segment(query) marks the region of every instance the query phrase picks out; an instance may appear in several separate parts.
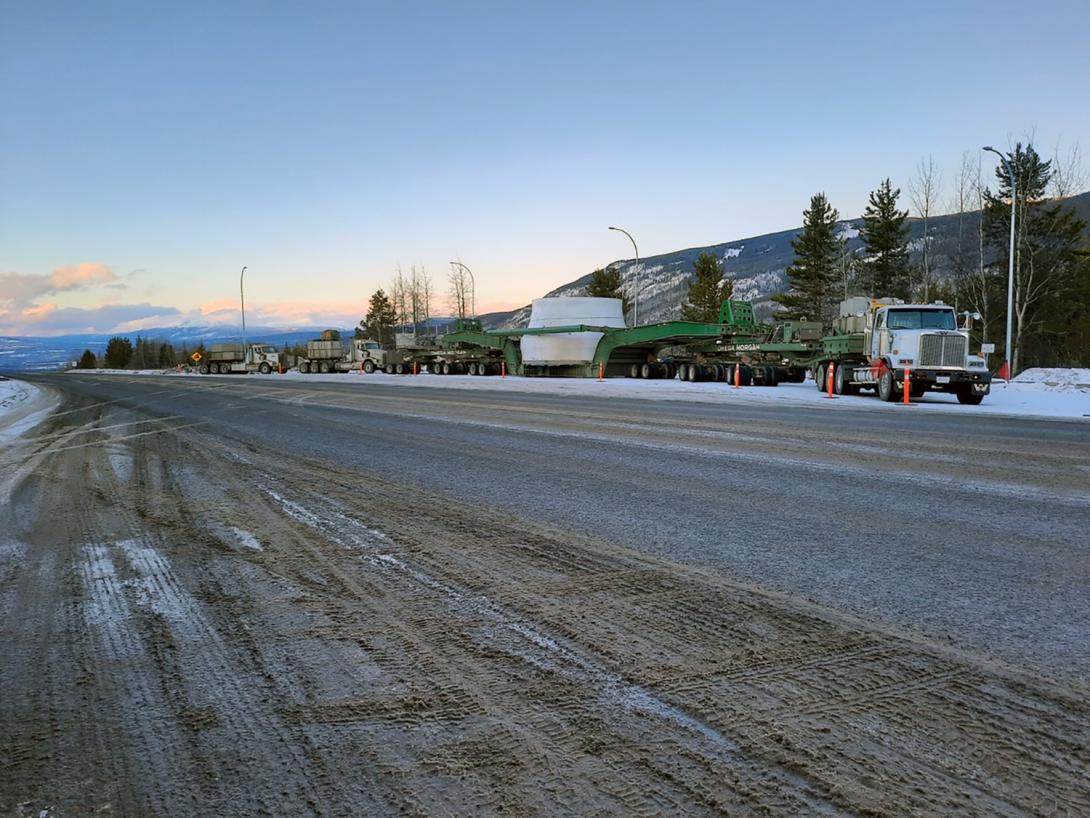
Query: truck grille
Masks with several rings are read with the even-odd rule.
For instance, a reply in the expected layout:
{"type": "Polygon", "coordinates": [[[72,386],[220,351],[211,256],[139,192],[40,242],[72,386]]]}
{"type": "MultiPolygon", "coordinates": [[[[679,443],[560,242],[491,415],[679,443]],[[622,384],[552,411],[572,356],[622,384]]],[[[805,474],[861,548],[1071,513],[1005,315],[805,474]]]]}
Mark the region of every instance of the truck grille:
{"type": "Polygon", "coordinates": [[[965,367],[967,359],[967,340],[964,336],[957,334],[944,335],[928,334],[921,337],[920,352],[918,366],[923,367],[965,367]]]}

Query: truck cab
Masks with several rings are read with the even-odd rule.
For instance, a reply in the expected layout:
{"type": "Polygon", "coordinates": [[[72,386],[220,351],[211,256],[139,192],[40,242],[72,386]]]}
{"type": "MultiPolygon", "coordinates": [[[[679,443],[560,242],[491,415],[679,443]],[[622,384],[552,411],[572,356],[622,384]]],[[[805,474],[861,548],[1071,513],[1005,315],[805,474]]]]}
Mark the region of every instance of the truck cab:
{"type": "Polygon", "coordinates": [[[887,399],[891,387],[904,389],[905,371],[910,371],[911,391],[918,396],[930,390],[954,393],[962,403],[979,403],[990,390],[990,376],[969,353],[969,333],[958,328],[956,311],[951,306],[936,302],[928,304],[893,303],[875,306],[868,322],[866,346],[869,363],[880,380],[884,372],[890,372],[888,382],[878,381],[879,394],[887,399]]]}

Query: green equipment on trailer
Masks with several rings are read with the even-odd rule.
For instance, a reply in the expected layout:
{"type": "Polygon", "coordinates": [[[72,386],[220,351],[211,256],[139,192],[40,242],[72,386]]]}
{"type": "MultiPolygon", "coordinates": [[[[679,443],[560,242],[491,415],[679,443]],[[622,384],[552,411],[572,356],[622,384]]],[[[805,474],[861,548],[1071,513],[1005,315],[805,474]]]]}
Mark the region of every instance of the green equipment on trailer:
{"type": "Polygon", "coordinates": [[[772,325],[756,321],[752,302],[725,299],[720,309],[718,337],[713,340],[687,344],[684,348],[663,352],[676,367],[680,381],[722,381],[774,386],[782,382],[802,382],[805,378],[809,361],[820,348],[821,325],[814,322],[782,322],[772,325]]]}

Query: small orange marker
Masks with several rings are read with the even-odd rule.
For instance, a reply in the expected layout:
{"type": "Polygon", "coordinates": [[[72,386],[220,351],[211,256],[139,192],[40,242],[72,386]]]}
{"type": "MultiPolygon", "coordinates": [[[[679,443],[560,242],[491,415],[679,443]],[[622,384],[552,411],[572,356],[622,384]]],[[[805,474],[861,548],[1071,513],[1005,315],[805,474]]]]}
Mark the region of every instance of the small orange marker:
{"type": "Polygon", "coordinates": [[[740,388],[740,383],[741,379],[740,374],[741,368],[741,364],[734,364],[734,386],[736,389],[740,388]]]}
{"type": "Polygon", "coordinates": [[[830,362],[827,377],[827,392],[829,400],[834,398],[834,382],[836,366],[835,362],[830,362]]]}
{"type": "Polygon", "coordinates": [[[911,368],[906,368],[905,373],[903,402],[906,406],[910,404],[911,390],[911,368]]]}
{"type": "Polygon", "coordinates": [[[600,362],[599,373],[599,381],[604,383],[604,362],[600,362]]]}
{"type": "Polygon", "coordinates": [[[506,362],[505,360],[501,362],[501,377],[505,379],[507,375],[506,362]]]}

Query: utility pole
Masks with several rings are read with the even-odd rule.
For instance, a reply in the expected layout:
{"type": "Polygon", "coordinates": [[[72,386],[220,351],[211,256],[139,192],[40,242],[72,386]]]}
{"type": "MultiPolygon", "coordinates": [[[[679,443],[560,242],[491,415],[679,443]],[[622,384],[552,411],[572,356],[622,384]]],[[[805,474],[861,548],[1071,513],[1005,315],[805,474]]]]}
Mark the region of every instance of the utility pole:
{"type": "Polygon", "coordinates": [[[994,153],[1000,158],[1008,173],[1011,184],[1011,209],[1007,306],[1005,360],[999,377],[1004,377],[1009,384],[1013,374],[1011,362],[1013,358],[1012,345],[1013,299],[1015,276],[1015,266],[1017,183],[1015,171],[1004,155],[993,147],[985,146],[983,150],[994,153]]]}
{"type": "Polygon", "coordinates": [[[475,293],[475,278],[471,270],[466,265],[459,261],[450,261],[449,265],[455,265],[466,271],[470,275],[471,283],[471,307],[472,317],[476,318],[475,293]]]}
{"type": "Polygon", "coordinates": [[[634,239],[630,233],[622,228],[611,226],[607,229],[624,233],[630,240],[634,248],[635,254],[636,268],[634,276],[634,285],[632,325],[634,326],[638,325],[638,305],[640,286],[639,276],[640,270],[640,264],[638,248],[634,239]]]}
{"type": "Polygon", "coordinates": [[[246,266],[243,266],[240,275],[240,293],[241,307],[242,325],[243,351],[245,356],[246,350],[246,337],[245,314],[244,291],[243,287],[244,279],[244,274],[247,268],[246,266]]]}

